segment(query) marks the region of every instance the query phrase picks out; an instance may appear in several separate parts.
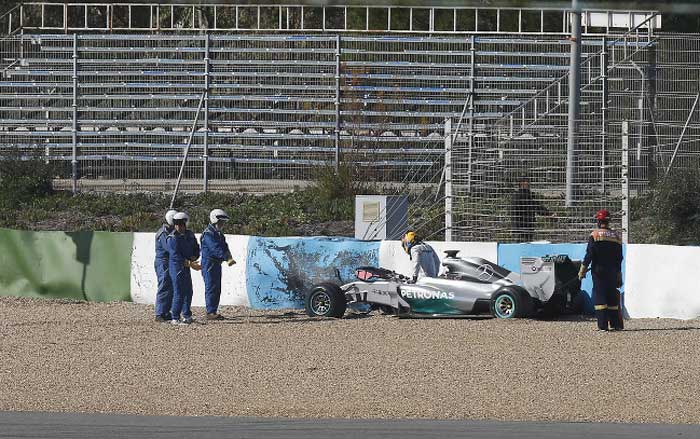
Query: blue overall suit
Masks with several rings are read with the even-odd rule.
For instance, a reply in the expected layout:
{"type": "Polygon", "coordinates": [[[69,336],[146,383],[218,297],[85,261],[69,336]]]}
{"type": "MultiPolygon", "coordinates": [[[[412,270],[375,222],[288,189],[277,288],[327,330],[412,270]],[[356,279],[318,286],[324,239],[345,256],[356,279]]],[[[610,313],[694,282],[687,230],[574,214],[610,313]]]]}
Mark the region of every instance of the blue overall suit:
{"type": "Polygon", "coordinates": [[[581,264],[587,268],[590,263],[593,282],[593,298],[598,327],[601,330],[607,330],[611,328],[615,330],[622,329],[622,322],[620,316],[618,287],[622,285],[621,264],[623,259],[622,250],[622,240],[619,232],[605,228],[600,228],[593,231],[589,237],[586,254],[581,264]]]}
{"type": "Polygon", "coordinates": [[[231,254],[224,235],[215,225],[211,224],[203,231],[201,238],[202,264],[202,271],[205,287],[205,293],[206,313],[211,314],[216,313],[220,302],[222,269],[221,264],[231,258],[231,254]]]}
{"type": "Polygon", "coordinates": [[[173,292],[173,286],[169,271],[169,256],[167,248],[167,237],[173,230],[172,226],[165,224],[156,232],[155,245],[155,258],[154,265],[157,276],[157,291],[155,305],[155,311],[156,317],[161,317],[166,320],[170,320],[170,310],[172,302],[173,292]]]}
{"type": "Polygon", "coordinates": [[[191,317],[191,304],[193,292],[190,268],[185,265],[186,261],[196,260],[200,255],[200,248],[194,235],[190,230],[186,230],[183,235],[174,230],[167,238],[167,246],[170,256],[169,271],[173,286],[173,297],[171,311],[172,319],[187,318],[191,317]]]}

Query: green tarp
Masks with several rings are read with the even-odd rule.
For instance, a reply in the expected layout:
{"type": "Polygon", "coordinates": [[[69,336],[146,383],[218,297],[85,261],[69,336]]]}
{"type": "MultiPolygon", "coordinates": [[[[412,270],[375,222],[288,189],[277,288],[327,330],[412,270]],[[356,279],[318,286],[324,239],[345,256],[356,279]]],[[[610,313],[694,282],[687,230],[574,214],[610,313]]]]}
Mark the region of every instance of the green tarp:
{"type": "Polygon", "coordinates": [[[15,296],[49,298],[67,298],[94,301],[130,301],[130,274],[133,233],[95,232],[37,232],[0,229],[0,296],[15,296]]]}

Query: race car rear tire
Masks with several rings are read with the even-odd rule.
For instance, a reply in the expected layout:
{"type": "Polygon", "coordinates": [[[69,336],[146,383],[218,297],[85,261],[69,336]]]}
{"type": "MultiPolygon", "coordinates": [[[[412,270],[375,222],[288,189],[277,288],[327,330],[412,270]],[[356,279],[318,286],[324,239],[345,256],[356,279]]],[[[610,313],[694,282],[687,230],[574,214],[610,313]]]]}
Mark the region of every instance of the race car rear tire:
{"type": "Polygon", "coordinates": [[[505,319],[516,318],[525,318],[530,316],[533,311],[533,300],[525,290],[515,287],[503,287],[496,292],[492,297],[491,304],[491,312],[497,318],[505,319]]]}
{"type": "Polygon", "coordinates": [[[341,318],[345,313],[347,305],[345,296],[338,285],[330,283],[324,283],[313,286],[311,291],[307,295],[305,301],[305,307],[307,315],[313,317],[328,317],[341,318]]]}

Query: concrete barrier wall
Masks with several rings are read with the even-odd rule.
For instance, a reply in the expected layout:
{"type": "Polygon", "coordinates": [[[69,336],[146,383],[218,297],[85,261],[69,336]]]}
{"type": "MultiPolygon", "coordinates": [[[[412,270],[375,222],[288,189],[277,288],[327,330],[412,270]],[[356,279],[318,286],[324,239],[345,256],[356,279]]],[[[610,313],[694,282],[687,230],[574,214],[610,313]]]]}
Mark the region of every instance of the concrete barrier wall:
{"type": "MultiPolygon", "coordinates": [[[[0,229],[0,295],[54,298],[68,298],[97,301],[132,300],[137,303],[154,304],[157,280],[154,269],[154,233],[65,232],[29,232],[0,229]]],[[[337,277],[334,269],[338,268],[343,282],[352,280],[355,267],[365,265],[381,266],[406,274],[410,273],[411,263],[398,241],[361,241],[344,238],[266,238],[227,234],[227,241],[237,264],[232,267],[223,266],[222,305],[239,305],[257,308],[302,308],[304,295],[313,284],[337,277]]],[[[700,296],[693,282],[695,275],[700,272],[700,247],[690,247],[632,244],[625,246],[623,301],[626,313],[631,318],[661,317],[685,319],[700,317],[700,296]]],[[[520,257],[566,254],[573,259],[583,259],[586,244],[518,244],[429,242],[443,259],[445,250],[460,250],[461,255],[482,257],[517,272],[520,257]]],[[[201,273],[193,272],[194,306],[204,306],[204,288],[201,273]]],[[[593,289],[591,279],[587,276],[581,286],[589,298],[593,289]]]]}
{"type": "MultiPolygon", "coordinates": [[[[154,267],[155,247],[155,233],[134,233],[132,254],[130,283],[131,291],[131,300],[137,303],[148,304],[154,304],[157,287],[157,279],[154,267]]],[[[249,306],[248,296],[246,288],[246,266],[248,259],[248,243],[252,237],[241,235],[226,235],[228,245],[236,264],[230,267],[224,263],[222,270],[222,294],[221,301],[222,305],[236,305],[249,306]]],[[[204,306],[204,286],[202,274],[193,270],[191,274],[193,282],[193,306],[204,306]]],[[[201,236],[197,234],[198,242],[201,236]]]]}
{"type": "Polygon", "coordinates": [[[255,308],[269,309],[280,308],[303,308],[305,294],[314,284],[338,278],[338,268],[341,281],[346,282],[353,279],[355,267],[366,265],[376,266],[379,262],[380,241],[360,241],[355,239],[318,237],[278,238],[251,237],[248,252],[246,276],[247,291],[250,305],[255,308]]]}
{"type": "Polygon", "coordinates": [[[697,318],[700,314],[700,288],[697,283],[697,277],[700,273],[700,247],[685,247],[658,245],[630,244],[627,248],[626,269],[627,267],[625,302],[626,310],[630,318],[645,318],[660,317],[684,319],[697,318]]]}
{"type": "Polygon", "coordinates": [[[132,240],[132,233],[90,232],[37,232],[0,229],[0,296],[19,296],[45,298],[60,298],[95,301],[109,301],[130,300],[129,280],[132,240]]]}

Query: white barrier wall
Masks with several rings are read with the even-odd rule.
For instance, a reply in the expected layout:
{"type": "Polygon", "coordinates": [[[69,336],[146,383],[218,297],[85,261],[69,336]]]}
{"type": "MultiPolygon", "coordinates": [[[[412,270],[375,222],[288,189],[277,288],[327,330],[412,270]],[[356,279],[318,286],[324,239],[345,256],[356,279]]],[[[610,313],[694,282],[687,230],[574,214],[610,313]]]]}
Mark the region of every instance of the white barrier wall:
{"type": "Polygon", "coordinates": [[[624,302],[626,310],[630,318],[649,318],[658,317],[684,319],[696,318],[700,316],[700,294],[697,277],[700,272],[700,247],[688,247],[640,244],[628,244],[626,251],[626,272],[624,302]]]}
{"type": "MultiPolygon", "coordinates": [[[[700,317],[700,294],[694,278],[700,271],[700,247],[687,247],[637,244],[626,245],[624,307],[629,318],[667,318],[688,319],[700,317]]],[[[157,288],[157,281],[154,269],[154,233],[134,233],[131,267],[131,298],[135,303],[154,304],[157,288]]],[[[221,305],[250,306],[247,284],[247,272],[250,236],[227,235],[227,241],[237,264],[232,267],[223,266],[221,305]]],[[[445,257],[444,250],[460,250],[460,255],[481,257],[501,265],[506,261],[499,260],[499,247],[498,243],[439,242],[429,241],[441,259],[445,257]]],[[[412,263],[402,248],[400,241],[382,241],[379,245],[378,265],[407,275],[411,273],[412,263]]],[[[193,306],[204,306],[204,288],[201,272],[192,271],[194,295],[193,306]]]]}
{"type": "MultiPolygon", "coordinates": [[[[157,279],[154,268],[155,244],[155,233],[134,233],[131,269],[131,296],[133,303],[154,304],[157,290],[157,279]]],[[[249,306],[246,282],[246,263],[248,248],[249,236],[239,235],[226,235],[226,239],[233,257],[237,263],[230,267],[224,263],[222,267],[222,288],[221,305],[238,305],[249,306]]],[[[191,272],[193,283],[193,306],[204,306],[204,287],[203,278],[200,272],[193,270],[191,272]]],[[[197,234],[198,242],[201,236],[197,234]]]]}
{"type": "MultiPolygon", "coordinates": [[[[498,243],[468,242],[448,242],[426,241],[437,253],[441,261],[446,257],[444,250],[460,250],[459,256],[481,257],[497,264],[498,252],[498,243]]],[[[413,264],[408,255],[403,249],[400,241],[382,241],[380,245],[379,256],[379,263],[380,267],[387,268],[402,274],[407,275],[412,274],[413,264]]]]}

